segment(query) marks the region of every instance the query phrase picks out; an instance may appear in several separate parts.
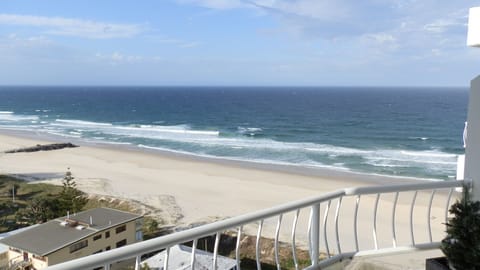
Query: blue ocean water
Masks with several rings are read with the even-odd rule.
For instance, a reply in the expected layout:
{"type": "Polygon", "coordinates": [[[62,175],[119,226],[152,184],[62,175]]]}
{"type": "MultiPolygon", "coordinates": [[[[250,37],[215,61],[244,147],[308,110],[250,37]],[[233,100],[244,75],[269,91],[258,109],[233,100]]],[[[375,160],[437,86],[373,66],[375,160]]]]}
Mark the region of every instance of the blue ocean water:
{"type": "Polygon", "coordinates": [[[468,90],[463,88],[391,88],[327,87],[308,88],[294,87],[12,87],[2,86],[0,90],[0,128],[16,130],[41,132],[73,139],[99,143],[128,144],[136,147],[171,151],[201,156],[250,161],[271,164],[281,164],[374,174],[435,179],[449,179],[454,177],[456,168],[456,156],[464,152],[462,136],[468,101],[468,90]]]}

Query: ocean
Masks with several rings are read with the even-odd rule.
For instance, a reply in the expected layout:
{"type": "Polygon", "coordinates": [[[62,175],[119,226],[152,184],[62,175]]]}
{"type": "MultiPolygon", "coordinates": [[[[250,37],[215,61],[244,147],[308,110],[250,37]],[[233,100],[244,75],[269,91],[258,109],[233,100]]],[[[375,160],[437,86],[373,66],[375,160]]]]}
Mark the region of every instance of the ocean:
{"type": "Polygon", "coordinates": [[[382,87],[15,87],[1,86],[0,91],[0,129],[33,132],[61,137],[64,142],[69,140],[116,145],[126,145],[143,149],[166,151],[197,156],[308,168],[330,169],[335,171],[441,180],[453,179],[456,175],[456,155],[464,153],[462,137],[468,102],[468,88],[404,88],[382,87]]]}

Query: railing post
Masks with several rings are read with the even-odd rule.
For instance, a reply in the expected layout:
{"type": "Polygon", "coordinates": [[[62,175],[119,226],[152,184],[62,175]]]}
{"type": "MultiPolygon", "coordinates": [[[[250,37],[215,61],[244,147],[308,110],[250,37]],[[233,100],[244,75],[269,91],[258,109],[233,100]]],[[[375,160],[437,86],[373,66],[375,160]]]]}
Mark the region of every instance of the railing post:
{"type": "MultiPolygon", "coordinates": [[[[465,179],[472,180],[472,189],[471,196],[473,200],[480,200],[480,166],[477,164],[480,159],[480,75],[471,81],[471,85],[469,99],[467,123],[468,122],[465,156],[465,164],[464,175],[465,179]]],[[[480,8],[470,8],[468,30],[467,45],[473,47],[478,47],[480,44],[480,37],[478,33],[480,26],[480,8]]]]}
{"type": "Polygon", "coordinates": [[[135,264],[135,270],[140,270],[141,266],[140,263],[141,265],[141,257],[139,254],[137,257],[136,255],[135,264]]]}
{"type": "Polygon", "coordinates": [[[314,266],[318,265],[319,257],[319,251],[320,219],[320,204],[318,203],[312,206],[312,211],[311,238],[312,254],[311,252],[312,260],[312,266],[314,266]]]}

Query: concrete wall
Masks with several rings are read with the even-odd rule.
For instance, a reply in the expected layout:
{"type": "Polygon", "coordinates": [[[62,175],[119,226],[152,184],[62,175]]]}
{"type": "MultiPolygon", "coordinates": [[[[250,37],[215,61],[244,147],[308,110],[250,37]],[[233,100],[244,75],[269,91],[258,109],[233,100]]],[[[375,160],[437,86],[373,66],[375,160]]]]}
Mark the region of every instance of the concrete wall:
{"type": "Polygon", "coordinates": [[[107,246],[111,249],[116,249],[116,243],[122,240],[127,239],[127,245],[137,242],[135,238],[136,230],[136,224],[135,220],[130,222],[126,223],[126,230],[118,234],[115,231],[116,228],[122,226],[122,225],[117,226],[110,229],[99,232],[87,238],[88,242],[88,246],[74,252],[70,254],[70,246],[68,246],[48,255],[48,265],[52,265],[78,258],[86,256],[91,255],[100,251],[102,252],[107,250],[107,246]],[[93,238],[98,235],[102,235],[100,239],[94,241],[93,238]],[[106,239],[106,232],[110,232],[110,237],[106,239]]]}
{"type": "MultiPolygon", "coordinates": [[[[46,258],[40,259],[39,257],[35,257],[32,253],[28,253],[28,260],[31,261],[32,265],[35,269],[42,269],[47,267],[48,266],[46,258]]],[[[17,262],[24,261],[23,252],[24,251],[10,249],[8,252],[8,261],[12,264],[17,262]]]]}
{"type": "Polygon", "coordinates": [[[469,98],[468,113],[468,120],[467,137],[465,155],[465,170],[464,175],[465,179],[472,180],[473,182],[473,186],[472,199],[476,200],[480,200],[480,75],[471,81],[471,86],[469,98]]]}
{"type": "Polygon", "coordinates": [[[6,252],[1,252],[0,255],[0,268],[5,266],[8,265],[8,251],[4,251],[6,252]]]}

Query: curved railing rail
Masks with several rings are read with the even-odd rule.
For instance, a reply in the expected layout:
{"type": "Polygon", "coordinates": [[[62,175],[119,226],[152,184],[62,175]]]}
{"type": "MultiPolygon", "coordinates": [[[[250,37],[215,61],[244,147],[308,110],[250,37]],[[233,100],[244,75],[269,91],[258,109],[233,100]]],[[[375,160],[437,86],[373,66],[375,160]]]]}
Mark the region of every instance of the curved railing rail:
{"type": "MultiPolygon", "coordinates": [[[[433,237],[431,220],[435,218],[436,226],[443,224],[447,219],[453,191],[457,187],[469,186],[470,182],[462,179],[462,181],[445,181],[349,188],[247,214],[235,217],[115,249],[48,267],[49,270],[82,269],[90,269],[101,266],[107,269],[115,262],[136,258],[135,269],[139,269],[141,255],[154,251],[166,249],[163,269],[168,270],[169,250],[172,246],[192,241],[191,265],[194,270],[198,239],[209,236],[215,236],[215,241],[211,269],[217,269],[217,260],[221,233],[235,230],[237,240],[235,250],[237,269],[240,270],[240,242],[247,226],[257,224],[255,248],[257,269],[261,269],[261,246],[262,234],[266,221],[275,217],[274,242],[274,259],[277,269],[281,269],[279,254],[280,231],[286,227],[285,215],[293,215],[289,237],[293,262],[296,270],[299,268],[297,253],[300,244],[298,228],[302,210],[310,209],[305,236],[310,256],[310,266],[306,269],[319,269],[332,264],[342,259],[363,254],[388,252],[417,248],[438,248],[440,235],[433,237]],[[409,243],[400,245],[398,236],[399,230],[398,221],[408,221],[409,243]],[[436,196],[444,200],[442,210],[443,220],[432,215],[433,203],[436,196]],[[392,245],[386,245],[384,241],[380,241],[380,231],[385,234],[385,226],[390,226],[392,245]],[[427,213],[420,226],[414,221],[415,210],[422,208],[427,213]],[[372,237],[367,237],[364,231],[359,237],[360,222],[363,229],[372,228],[372,237]],[[379,206],[383,196],[394,195],[393,199],[383,200],[392,208],[379,206]],[[427,232],[427,239],[423,241],[415,238],[420,232],[427,232]],[[351,207],[345,207],[343,202],[353,198],[353,212],[351,207]],[[390,220],[386,219],[386,215],[379,215],[379,211],[385,211],[390,210],[390,220]],[[353,235],[342,241],[340,236],[351,231],[353,235]],[[402,193],[414,193],[410,198],[399,197],[402,193]],[[422,204],[418,204],[420,195],[425,197],[422,204]],[[372,210],[372,215],[365,215],[366,210],[372,210]],[[363,201],[370,204],[361,209],[363,201]],[[399,220],[399,214],[406,215],[399,220]],[[370,239],[360,242],[360,238],[370,239]],[[364,242],[374,242],[369,246],[364,242]],[[334,205],[335,213],[331,212],[334,205]]],[[[435,211],[439,208],[436,202],[435,211]]]]}

